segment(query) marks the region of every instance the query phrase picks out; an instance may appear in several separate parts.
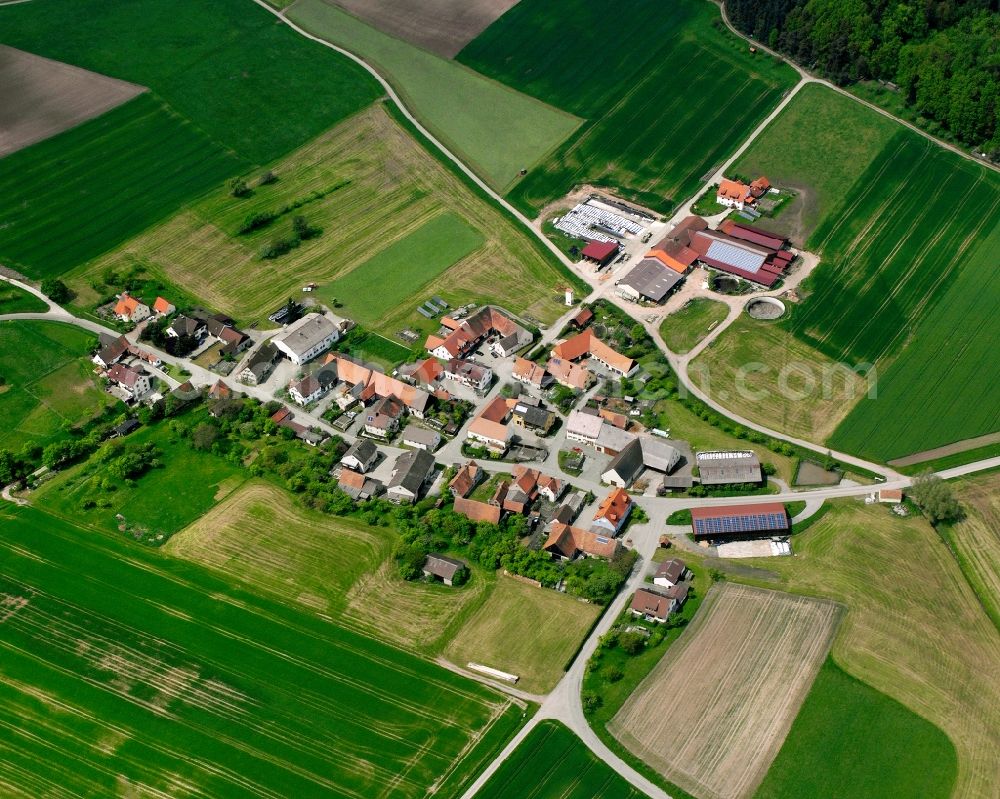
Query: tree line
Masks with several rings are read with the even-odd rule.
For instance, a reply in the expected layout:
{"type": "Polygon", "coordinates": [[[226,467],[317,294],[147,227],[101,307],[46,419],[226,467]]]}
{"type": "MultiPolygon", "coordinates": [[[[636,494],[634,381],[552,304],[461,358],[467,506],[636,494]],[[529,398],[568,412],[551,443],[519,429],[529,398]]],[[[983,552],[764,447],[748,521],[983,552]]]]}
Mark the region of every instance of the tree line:
{"type": "Polygon", "coordinates": [[[738,28],[840,85],[871,79],[895,83],[906,106],[940,125],[960,141],[984,151],[992,160],[1000,160],[1000,131],[998,125],[1000,94],[1000,14],[989,0],[948,0],[916,2],[900,0],[730,0],[725,4],[730,21],[738,28]]]}

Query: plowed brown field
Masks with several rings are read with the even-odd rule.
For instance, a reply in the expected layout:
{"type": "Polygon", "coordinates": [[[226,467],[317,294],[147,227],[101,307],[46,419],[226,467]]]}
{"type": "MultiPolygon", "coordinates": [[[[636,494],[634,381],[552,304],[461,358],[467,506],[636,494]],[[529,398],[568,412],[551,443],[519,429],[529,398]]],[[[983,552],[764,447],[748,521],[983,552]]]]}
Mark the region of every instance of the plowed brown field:
{"type": "Polygon", "coordinates": [[[726,583],[713,586],[693,623],[630,697],[608,727],[624,745],[681,788],[705,799],[737,799],[750,796],[759,784],[778,751],[830,647],[842,609],[837,603],[726,583]]]}
{"type": "Polygon", "coordinates": [[[112,109],[144,91],[143,87],[9,47],[0,44],[0,158],[112,109]]]}

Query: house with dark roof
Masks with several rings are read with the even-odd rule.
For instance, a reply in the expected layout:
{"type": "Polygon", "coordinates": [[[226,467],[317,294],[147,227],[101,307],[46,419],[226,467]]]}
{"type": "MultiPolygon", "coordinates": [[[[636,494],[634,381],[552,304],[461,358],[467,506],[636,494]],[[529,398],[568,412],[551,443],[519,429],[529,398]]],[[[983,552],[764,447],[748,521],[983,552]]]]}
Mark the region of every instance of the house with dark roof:
{"type": "Polygon", "coordinates": [[[387,485],[387,498],[392,502],[413,504],[418,500],[421,493],[433,475],[435,464],[433,456],[425,450],[407,450],[396,459],[390,479],[387,485]]]}
{"type": "Polygon", "coordinates": [[[165,330],[165,335],[175,338],[186,336],[199,339],[207,335],[207,326],[203,320],[181,315],[179,315],[172,320],[170,324],[165,330]]]}
{"type": "Polygon", "coordinates": [[[107,380],[116,385],[130,397],[139,397],[147,393],[151,387],[150,376],[142,370],[119,363],[115,363],[107,372],[107,380]]]}
{"type": "Polygon", "coordinates": [[[691,510],[692,520],[692,532],[696,539],[707,540],[721,540],[744,539],[787,535],[790,531],[790,521],[785,506],[777,501],[766,503],[750,503],[713,507],[696,507],[691,510]]]}
{"type": "Polygon", "coordinates": [[[259,348],[245,363],[243,368],[240,372],[238,378],[240,382],[250,385],[261,385],[271,373],[278,358],[278,351],[272,344],[266,343],[259,348]]]}
{"type": "Polygon", "coordinates": [[[112,428],[108,436],[110,438],[118,438],[126,436],[140,427],[140,423],[136,418],[131,418],[112,428]]]}
{"type": "Polygon", "coordinates": [[[601,476],[602,481],[621,488],[627,488],[647,468],[660,473],[669,474],[674,471],[682,457],[681,451],[666,441],[647,435],[639,435],[626,444],[613,459],[601,476]]]}
{"type": "Polygon", "coordinates": [[[467,571],[468,567],[463,561],[436,554],[428,554],[422,569],[423,575],[428,578],[436,578],[441,580],[445,585],[452,586],[462,572],[467,571]]]}
{"type": "Polygon", "coordinates": [[[683,561],[675,558],[660,563],[655,571],[653,580],[654,584],[665,588],[669,588],[678,584],[687,576],[688,572],[686,565],[683,561]]]}
{"type": "Polygon", "coordinates": [[[452,380],[461,384],[482,394],[488,390],[493,378],[493,371],[488,367],[474,361],[457,358],[452,358],[443,366],[443,375],[445,379],[452,380]]]}
{"type": "Polygon", "coordinates": [[[341,463],[352,470],[364,473],[373,468],[378,459],[379,451],[376,445],[370,440],[358,438],[341,459],[341,463]]]}
{"type": "Polygon", "coordinates": [[[105,334],[99,334],[99,348],[97,352],[93,357],[92,361],[99,366],[105,369],[109,368],[123,358],[130,351],[130,345],[127,339],[123,335],[116,338],[105,334]]]}
{"type": "Polygon", "coordinates": [[[669,615],[680,610],[687,598],[688,592],[688,585],[679,585],[664,589],[640,588],[633,597],[630,607],[632,614],[652,622],[663,623],[669,620],[669,615]]]}
{"type": "Polygon", "coordinates": [[[760,484],[763,478],[759,457],[752,451],[706,451],[697,453],[695,457],[701,485],[752,484],[760,484]]]}
{"type": "Polygon", "coordinates": [[[540,405],[533,405],[522,402],[518,402],[512,410],[511,417],[513,423],[521,428],[536,431],[544,435],[555,425],[556,417],[552,411],[540,405]]]}
{"type": "Polygon", "coordinates": [[[336,382],[334,374],[325,370],[320,370],[315,373],[307,375],[299,379],[295,379],[290,382],[288,388],[290,397],[299,405],[305,406],[323,397],[336,382]]]}

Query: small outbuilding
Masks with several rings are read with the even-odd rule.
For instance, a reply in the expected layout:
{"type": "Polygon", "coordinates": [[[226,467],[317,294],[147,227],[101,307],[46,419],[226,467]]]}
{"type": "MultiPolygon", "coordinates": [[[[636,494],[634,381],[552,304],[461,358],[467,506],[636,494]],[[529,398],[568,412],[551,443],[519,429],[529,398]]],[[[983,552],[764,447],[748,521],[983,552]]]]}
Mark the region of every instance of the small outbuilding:
{"type": "Polygon", "coordinates": [[[468,570],[467,566],[463,561],[436,554],[428,555],[422,568],[425,577],[439,579],[446,585],[451,586],[457,583],[461,584],[468,570]]]}
{"type": "Polygon", "coordinates": [[[608,242],[592,241],[582,249],[581,256],[584,260],[595,264],[600,268],[611,262],[620,250],[621,245],[617,242],[608,242]]]}

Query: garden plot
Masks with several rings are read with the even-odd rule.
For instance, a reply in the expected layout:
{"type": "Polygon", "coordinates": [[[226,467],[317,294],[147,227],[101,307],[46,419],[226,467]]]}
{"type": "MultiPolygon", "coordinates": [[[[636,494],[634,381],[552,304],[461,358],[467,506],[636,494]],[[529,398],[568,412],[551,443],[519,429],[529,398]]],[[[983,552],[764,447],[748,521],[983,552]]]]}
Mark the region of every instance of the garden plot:
{"type": "Polygon", "coordinates": [[[608,727],[625,746],[682,789],[712,799],[736,799],[752,795],[777,753],[829,649],[842,608],[835,603],[732,584],[720,584],[712,588],[693,623],[627,701],[608,727]]]}
{"type": "Polygon", "coordinates": [[[144,91],[143,87],[9,47],[0,44],[0,157],[47,138],[115,107],[144,91]]]}

